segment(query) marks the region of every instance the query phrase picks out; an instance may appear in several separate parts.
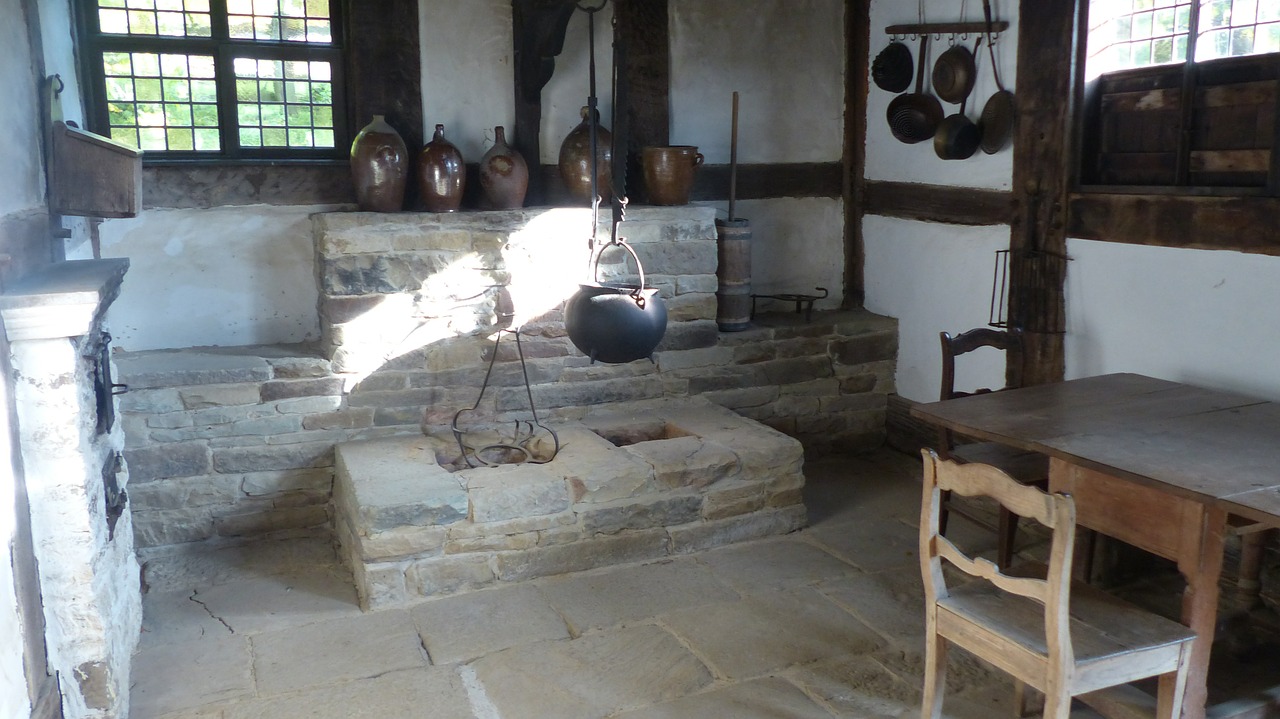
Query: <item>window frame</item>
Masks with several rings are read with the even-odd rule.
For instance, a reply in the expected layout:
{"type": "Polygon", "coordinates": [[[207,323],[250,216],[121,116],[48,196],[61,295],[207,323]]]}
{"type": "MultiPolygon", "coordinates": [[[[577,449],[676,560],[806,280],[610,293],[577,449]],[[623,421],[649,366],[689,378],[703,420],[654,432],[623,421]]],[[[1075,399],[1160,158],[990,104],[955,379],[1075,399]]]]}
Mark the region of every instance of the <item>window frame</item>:
{"type": "Polygon", "coordinates": [[[82,85],[85,119],[90,131],[109,137],[110,131],[102,57],[104,52],[146,52],[208,55],[214,58],[221,148],[217,151],[157,150],[143,151],[143,163],[149,165],[219,164],[327,164],[347,161],[350,140],[345,71],[347,61],[346,24],[348,0],[329,0],[331,43],[324,46],[299,42],[234,39],[229,37],[226,0],[210,0],[211,37],[105,34],[100,31],[97,0],[76,0],[75,7],[77,36],[76,41],[82,72],[87,81],[82,85]],[[328,62],[331,70],[334,146],[329,148],[265,147],[240,147],[237,115],[236,80],[233,62],[236,57],[251,57],[258,60],[313,61],[328,62]]]}
{"type": "Polygon", "coordinates": [[[1078,35],[1080,44],[1076,59],[1074,139],[1069,181],[1071,191],[1082,194],[1203,196],[1212,197],[1274,197],[1280,194],[1280,103],[1271,129],[1270,155],[1265,180],[1262,184],[1197,184],[1192,181],[1190,169],[1192,152],[1191,137],[1194,126],[1195,102],[1199,91],[1245,82],[1265,80],[1277,83],[1273,98],[1280,98],[1280,52],[1195,60],[1201,7],[1205,0],[1194,0],[1188,32],[1186,59],[1180,62],[1147,65],[1105,73],[1089,81],[1084,80],[1088,54],[1088,37],[1090,0],[1079,0],[1078,35]],[[1097,170],[1086,165],[1100,161],[1104,116],[1101,106],[1102,86],[1109,81],[1138,80],[1148,79],[1154,84],[1159,76],[1178,75],[1177,87],[1180,118],[1172,131],[1178,135],[1173,184],[1105,183],[1097,177],[1097,170]],[[1237,80],[1223,79],[1222,75],[1230,76],[1238,69],[1247,77],[1237,80]],[[1249,72],[1269,74],[1265,77],[1248,79],[1249,72]],[[1219,77],[1217,81],[1204,82],[1205,74],[1219,77]]]}

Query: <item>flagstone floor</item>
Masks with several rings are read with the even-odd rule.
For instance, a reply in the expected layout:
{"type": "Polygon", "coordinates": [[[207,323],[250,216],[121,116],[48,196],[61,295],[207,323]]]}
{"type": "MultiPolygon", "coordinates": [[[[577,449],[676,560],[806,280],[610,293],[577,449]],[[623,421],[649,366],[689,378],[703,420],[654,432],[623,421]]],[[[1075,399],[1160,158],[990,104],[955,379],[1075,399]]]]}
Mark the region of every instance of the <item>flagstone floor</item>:
{"type": "MultiPolygon", "coordinates": [[[[662,561],[547,578],[368,613],[359,611],[350,581],[327,545],[310,540],[276,541],[184,556],[149,570],[143,638],[133,666],[132,713],[133,719],[328,719],[424,717],[435,719],[715,718],[750,719],[918,717],[924,605],[916,553],[920,467],[918,459],[888,449],[855,457],[832,457],[807,464],[806,500],[812,525],[803,531],[662,561]]],[[[1004,676],[954,652],[944,712],[955,719],[1013,716],[1011,684],[1004,676]]],[[[959,520],[951,532],[962,541],[994,544],[987,533],[959,520]]]]}

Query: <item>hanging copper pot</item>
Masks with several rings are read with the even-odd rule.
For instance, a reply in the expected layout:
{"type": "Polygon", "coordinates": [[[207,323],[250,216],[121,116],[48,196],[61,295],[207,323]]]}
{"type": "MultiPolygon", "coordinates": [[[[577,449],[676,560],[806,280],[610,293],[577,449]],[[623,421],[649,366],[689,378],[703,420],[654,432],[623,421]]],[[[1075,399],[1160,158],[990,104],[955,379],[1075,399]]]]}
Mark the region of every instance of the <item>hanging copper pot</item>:
{"type": "Polygon", "coordinates": [[[595,261],[597,282],[579,284],[579,289],[568,301],[564,310],[566,331],[573,344],[593,361],[608,363],[624,363],[650,357],[666,332],[667,309],[656,288],[645,286],[643,269],[635,252],[625,241],[614,241],[602,248],[595,261]],[[598,282],[599,259],[605,249],[614,245],[622,246],[635,258],[639,272],[639,284],[598,282]]]}

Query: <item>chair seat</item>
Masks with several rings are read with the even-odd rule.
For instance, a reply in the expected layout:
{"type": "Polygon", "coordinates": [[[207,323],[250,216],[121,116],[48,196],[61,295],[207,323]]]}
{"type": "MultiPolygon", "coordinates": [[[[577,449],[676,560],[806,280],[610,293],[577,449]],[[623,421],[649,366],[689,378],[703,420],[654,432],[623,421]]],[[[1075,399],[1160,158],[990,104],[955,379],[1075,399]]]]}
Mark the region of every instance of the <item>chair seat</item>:
{"type": "MultiPolygon", "coordinates": [[[[1086,684],[1080,691],[1090,691],[1090,665],[1113,664],[1109,661],[1145,652],[1158,652],[1163,657],[1155,660],[1168,666],[1167,672],[1176,666],[1178,646],[1193,639],[1195,635],[1188,627],[1140,608],[1086,584],[1072,581],[1069,621],[1078,679],[1086,684]]],[[[940,633],[953,634],[946,628],[954,621],[944,618],[946,613],[962,619],[964,624],[995,628],[1022,650],[1045,659],[1048,653],[1043,605],[1031,599],[1002,592],[985,581],[974,581],[951,590],[949,596],[938,600],[940,633]]],[[[972,633],[966,629],[961,634],[972,633]]]]}
{"type": "Polygon", "coordinates": [[[1047,456],[1039,453],[1022,450],[992,442],[976,442],[954,446],[949,453],[950,457],[962,463],[977,463],[995,466],[1021,483],[1043,487],[1047,486],[1049,460],[1047,456]]]}

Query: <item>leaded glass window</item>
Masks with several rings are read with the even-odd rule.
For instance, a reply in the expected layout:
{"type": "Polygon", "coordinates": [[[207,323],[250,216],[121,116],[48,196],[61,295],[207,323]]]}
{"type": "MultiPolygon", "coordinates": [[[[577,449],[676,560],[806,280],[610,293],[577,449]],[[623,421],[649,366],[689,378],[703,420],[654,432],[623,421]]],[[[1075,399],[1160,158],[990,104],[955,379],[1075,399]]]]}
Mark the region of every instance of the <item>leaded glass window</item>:
{"type": "Polygon", "coordinates": [[[145,151],[147,159],[315,159],[341,156],[341,57],[339,0],[92,0],[92,9],[81,18],[86,48],[91,129],[145,151]]]}

